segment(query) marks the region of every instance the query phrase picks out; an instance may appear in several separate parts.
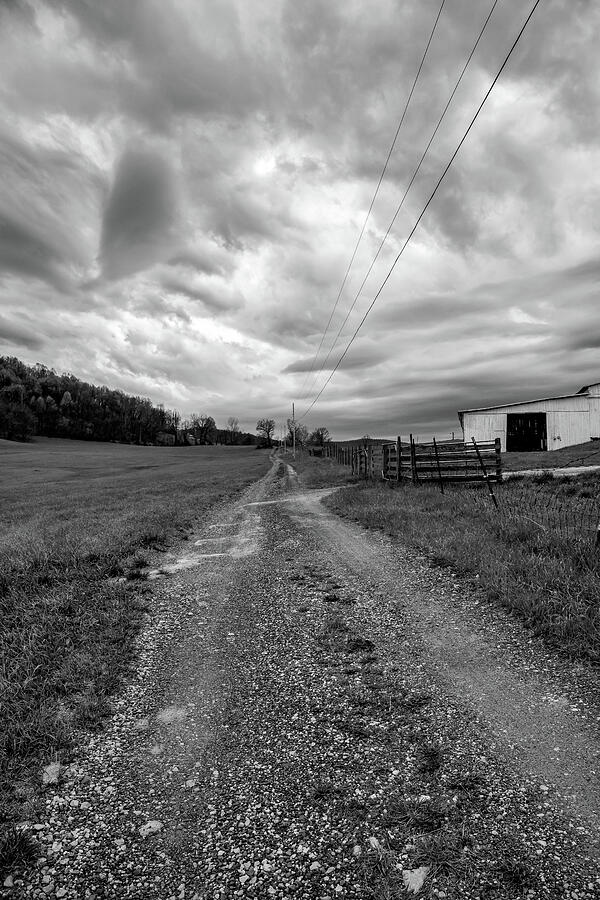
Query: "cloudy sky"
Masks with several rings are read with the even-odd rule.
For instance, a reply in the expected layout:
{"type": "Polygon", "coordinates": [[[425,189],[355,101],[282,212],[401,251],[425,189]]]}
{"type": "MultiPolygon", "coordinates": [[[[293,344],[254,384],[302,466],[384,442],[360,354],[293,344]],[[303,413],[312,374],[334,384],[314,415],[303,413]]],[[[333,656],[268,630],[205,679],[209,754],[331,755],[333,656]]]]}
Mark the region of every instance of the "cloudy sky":
{"type": "MultiPolygon", "coordinates": [[[[101,0],[0,0],[0,351],[179,408],[210,414],[221,424],[232,414],[250,431],[264,414],[283,422],[294,400],[298,416],[307,410],[382,282],[534,2],[500,0],[376,264],[332,352],[328,353],[490,9],[493,0],[446,0],[386,174],[316,364],[315,358],[440,5],[440,0],[101,0]]],[[[600,6],[592,0],[542,0],[519,45],[433,202],[338,371],[304,422],[310,427],[326,424],[334,436],[416,434],[422,437],[458,430],[457,409],[573,391],[600,378],[600,253],[600,6]]]]}

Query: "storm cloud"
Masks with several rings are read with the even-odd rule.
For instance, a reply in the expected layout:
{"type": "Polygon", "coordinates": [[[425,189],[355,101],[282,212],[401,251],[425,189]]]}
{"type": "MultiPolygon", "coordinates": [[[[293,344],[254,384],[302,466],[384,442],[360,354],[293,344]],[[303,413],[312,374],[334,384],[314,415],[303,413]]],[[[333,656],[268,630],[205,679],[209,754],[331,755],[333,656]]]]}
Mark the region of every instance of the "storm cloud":
{"type": "Polygon", "coordinates": [[[155,263],[170,256],[175,242],[176,214],[176,196],[174,175],[168,163],[158,153],[142,150],[128,150],[118,162],[113,185],[108,200],[102,223],[100,258],[104,276],[108,278],[120,278],[150,267],[155,263]]]}
{"type": "MultiPolygon", "coordinates": [[[[284,422],[293,400],[300,415],[307,409],[359,325],[530,9],[517,0],[500,2],[365,285],[358,291],[493,1],[452,0],[446,3],[377,198],[343,288],[345,274],[440,3],[436,0],[331,3],[327,0],[15,0],[0,5],[0,112],[0,350],[191,411],[201,406],[221,423],[234,414],[247,429],[266,414],[284,422]]],[[[598,310],[600,222],[600,9],[588,0],[544,0],[435,198],[331,382],[306,420],[308,425],[325,424],[336,438],[359,434],[446,433],[457,428],[456,409],[572,391],[600,378],[598,310]]]]}

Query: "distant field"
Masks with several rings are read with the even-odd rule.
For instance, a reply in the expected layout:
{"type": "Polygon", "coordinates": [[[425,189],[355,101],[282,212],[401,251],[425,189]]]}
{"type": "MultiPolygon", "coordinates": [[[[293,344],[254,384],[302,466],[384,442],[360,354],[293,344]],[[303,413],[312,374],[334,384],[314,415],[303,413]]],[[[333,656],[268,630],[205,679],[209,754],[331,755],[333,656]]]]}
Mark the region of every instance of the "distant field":
{"type": "MultiPolygon", "coordinates": [[[[143,619],[145,604],[137,586],[150,548],[164,548],[203,517],[210,505],[229,497],[264,474],[268,467],[268,452],[244,447],[202,447],[158,448],[40,438],[30,445],[0,441],[0,764],[0,820],[35,799],[34,785],[27,781],[33,762],[46,760],[69,745],[74,725],[97,726],[130,663],[135,636],[143,619]],[[119,584],[113,576],[123,574],[129,579],[119,584]]],[[[0,869],[4,852],[0,838],[0,869]]]]}
{"type": "Polygon", "coordinates": [[[22,444],[0,440],[0,573],[7,563],[5,551],[19,551],[12,562],[21,565],[23,544],[53,535],[59,543],[64,537],[83,541],[101,552],[113,538],[122,543],[114,549],[119,552],[130,525],[134,542],[141,537],[141,529],[155,523],[160,528],[167,528],[195,515],[222,495],[233,492],[266,470],[266,454],[251,447],[148,447],[42,438],[32,443],[22,444]],[[19,539],[19,546],[14,546],[15,537],[19,539]]]}

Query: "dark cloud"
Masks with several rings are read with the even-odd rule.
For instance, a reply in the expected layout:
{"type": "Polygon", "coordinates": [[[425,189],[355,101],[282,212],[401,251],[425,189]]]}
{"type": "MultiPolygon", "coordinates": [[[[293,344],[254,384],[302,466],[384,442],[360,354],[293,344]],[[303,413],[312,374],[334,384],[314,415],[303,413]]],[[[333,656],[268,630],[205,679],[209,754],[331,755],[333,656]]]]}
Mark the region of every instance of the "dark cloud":
{"type": "Polygon", "coordinates": [[[149,150],[130,150],[126,151],[117,164],[113,184],[103,217],[100,256],[103,274],[108,279],[122,278],[144,269],[170,256],[175,236],[177,209],[175,177],[171,166],[159,153],[149,150]]]}
{"type": "MultiPolygon", "coordinates": [[[[389,357],[389,353],[382,348],[381,344],[370,341],[363,341],[357,351],[346,356],[340,364],[339,371],[363,370],[364,377],[368,376],[369,372],[379,366],[384,364],[389,357]]],[[[323,372],[327,375],[336,363],[344,348],[344,344],[341,344],[337,352],[333,353],[327,366],[323,366],[325,353],[320,353],[317,363],[313,366],[314,357],[299,360],[289,365],[283,370],[283,374],[303,373],[313,371],[317,373],[323,372]]]]}
{"type": "Polygon", "coordinates": [[[191,299],[199,301],[207,311],[216,314],[241,308],[244,304],[244,299],[240,294],[234,293],[226,287],[219,288],[215,286],[197,286],[177,277],[164,276],[161,283],[164,289],[169,292],[183,295],[191,299]]]}
{"type": "Polygon", "coordinates": [[[6,270],[48,281],[59,287],[64,286],[64,280],[61,276],[61,266],[64,261],[60,256],[57,248],[42,234],[36,234],[33,229],[29,229],[23,224],[0,215],[0,267],[6,270]]]}
{"type": "Polygon", "coordinates": [[[0,164],[2,171],[0,182],[0,268],[46,281],[58,288],[66,291],[76,272],[86,264],[85,240],[79,229],[82,218],[92,212],[97,188],[97,171],[85,172],[78,157],[69,154],[61,147],[35,147],[17,134],[11,134],[5,129],[0,132],[0,164]]]}
{"type": "Polygon", "coordinates": [[[37,351],[43,347],[44,343],[31,326],[31,324],[17,324],[6,319],[0,315],[0,343],[4,343],[9,347],[22,347],[37,351]]]}

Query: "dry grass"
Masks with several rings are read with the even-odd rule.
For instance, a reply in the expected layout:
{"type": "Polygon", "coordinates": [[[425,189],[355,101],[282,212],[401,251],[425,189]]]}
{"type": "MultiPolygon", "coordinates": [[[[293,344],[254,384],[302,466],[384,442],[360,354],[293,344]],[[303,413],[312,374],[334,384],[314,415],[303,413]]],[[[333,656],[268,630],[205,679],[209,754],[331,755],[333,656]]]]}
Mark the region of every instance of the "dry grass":
{"type": "MultiPolygon", "coordinates": [[[[248,448],[153,448],[47,440],[24,446],[0,442],[0,464],[5,475],[0,492],[0,643],[0,818],[9,818],[19,810],[14,785],[23,786],[42,762],[66,753],[76,726],[98,727],[110,708],[110,695],[118,688],[132,661],[134,642],[146,609],[142,572],[151,549],[163,549],[202,519],[208,508],[259,477],[267,468],[267,454],[248,448]],[[112,576],[126,574],[126,582],[117,582],[112,576]]],[[[7,842],[4,857],[13,846],[19,850],[19,841],[7,842]]]]}

